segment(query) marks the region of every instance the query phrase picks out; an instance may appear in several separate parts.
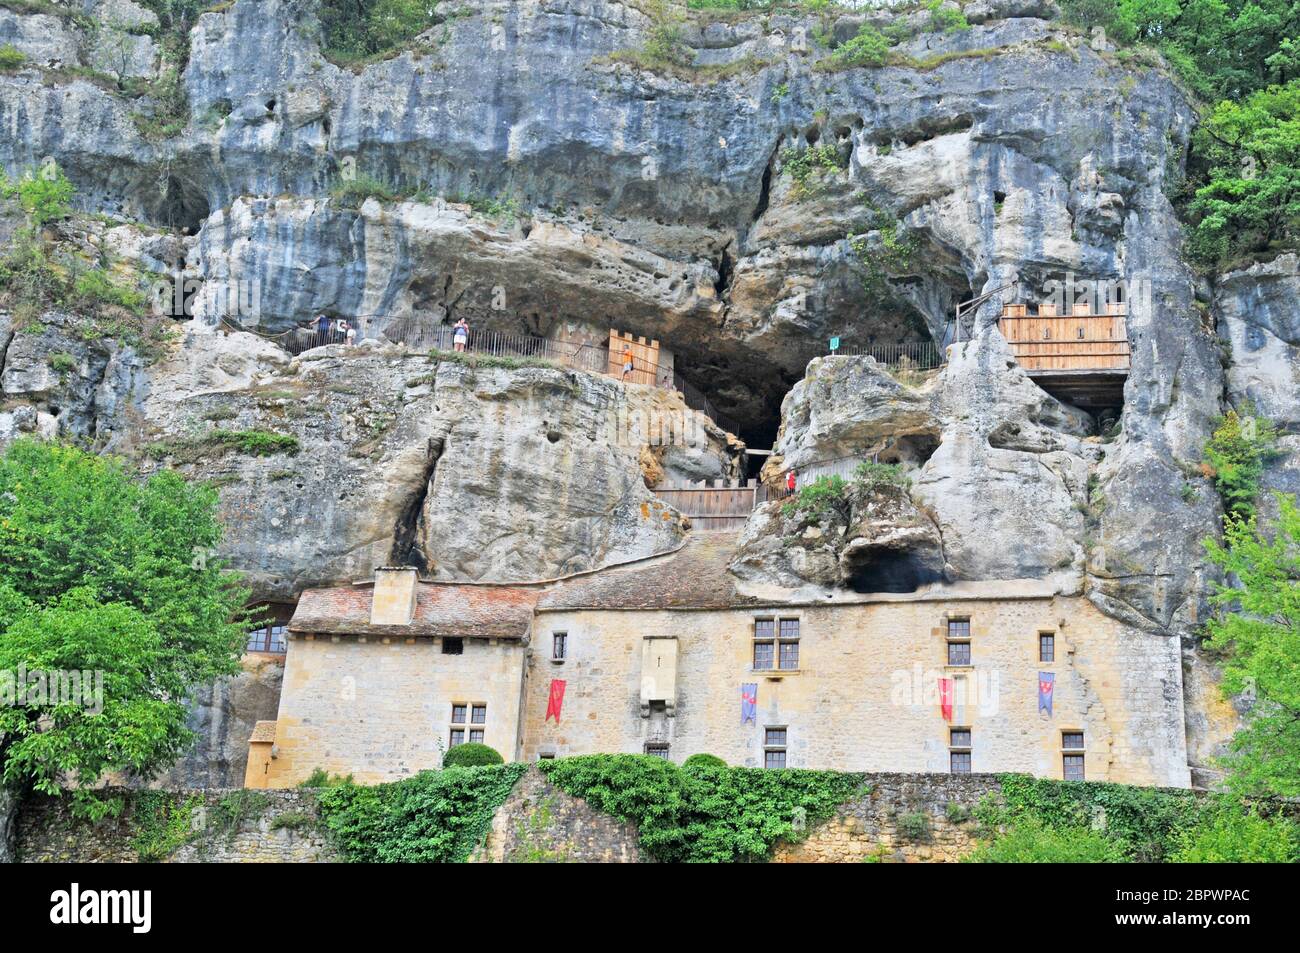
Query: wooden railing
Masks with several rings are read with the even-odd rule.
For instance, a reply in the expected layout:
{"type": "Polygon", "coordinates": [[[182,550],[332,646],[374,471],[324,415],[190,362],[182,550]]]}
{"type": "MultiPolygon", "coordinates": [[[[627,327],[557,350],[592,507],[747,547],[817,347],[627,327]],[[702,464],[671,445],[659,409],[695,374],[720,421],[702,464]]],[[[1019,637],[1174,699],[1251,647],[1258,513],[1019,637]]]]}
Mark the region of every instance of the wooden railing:
{"type": "Polygon", "coordinates": [[[892,369],[909,368],[917,370],[928,370],[940,367],[945,361],[944,351],[935,341],[923,341],[866,345],[858,346],[848,345],[832,353],[837,356],[869,356],[892,369]]]}
{"type": "Polygon", "coordinates": [[[693,528],[705,531],[731,530],[743,527],[749,516],[757,505],[765,488],[755,478],[747,481],[713,480],[682,484],[670,484],[656,488],[654,492],[662,500],[672,506],[692,521],[693,528]]]}
{"type": "Polygon", "coordinates": [[[1028,305],[1005,305],[999,321],[999,329],[1010,344],[1018,362],[1028,372],[1103,372],[1126,371],[1130,368],[1131,353],[1126,324],[1126,307],[1122,302],[1107,305],[1105,313],[1093,313],[1087,305],[1077,305],[1069,315],[1058,314],[1054,306],[1043,304],[1031,315],[1028,305]]]}

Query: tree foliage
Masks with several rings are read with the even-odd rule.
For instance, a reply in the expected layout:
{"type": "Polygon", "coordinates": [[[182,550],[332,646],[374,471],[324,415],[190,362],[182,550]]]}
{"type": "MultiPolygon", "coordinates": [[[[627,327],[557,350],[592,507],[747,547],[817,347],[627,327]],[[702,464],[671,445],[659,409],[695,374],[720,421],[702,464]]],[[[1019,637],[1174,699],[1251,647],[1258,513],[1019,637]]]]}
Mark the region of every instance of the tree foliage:
{"type": "Polygon", "coordinates": [[[445,20],[438,12],[439,0],[323,0],[319,12],[325,50],[335,57],[344,60],[360,60],[384,54],[403,47],[420,34],[445,20]]]}
{"type": "Polygon", "coordinates": [[[1222,686],[1227,694],[1245,694],[1255,702],[1244,727],[1234,737],[1228,764],[1230,786],[1246,795],[1300,796],[1300,513],[1294,497],[1277,494],[1278,520],[1268,531],[1261,529],[1255,517],[1225,520],[1224,543],[1206,540],[1210,560],[1222,568],[1236,584],[1220,586],[1210,597],[1219,614],[1208,623],[1209,647],[1226,653],[1222,686]]]}
{"type": "MultiPolygon", "coordinates": [[[[70,701],[67,693],[47,689],[0,708],[0,769],[7,784],[56,794],[65,785],[81,788],[113,770],[146,776],[170,764],[193,739],[185,724],[187,694],[196,683],[236,671],[244,635],[238,620],[245,595],[219,560],[207,558],[221,538],[214,491],[166,471],[141,482],[119,461],[67,447],[25,439],[9,445],[0,464],[0,673],[102,673],[102,699],[70,701]]],[[[88,811],[97,809],[92,799],[82,797],[88,811]]]]}
{"type": "Polygon", "coordinates": [[[1004,833],[980,844],[965,860],[974,863],[1121,863],[1129,861],[1120,844],[1103,833],[1083,827],[1051,827],[1032,817],[1015,821],[1004,833]]]}
{"type": "Polygon", "coordinates": [[[1224,812],[1205,824],[1182,832],[1170,860],[1176,863],[1293,863],[1300,859],[1300,842],[1295,823],[1283,817],[1264,818],[1255,812],[1224,812]]]}
{"type": "Polygon", "coordinates": [[[1205,449],[1205,456],[1226,512],[1231,518],[1248,518],[1254,514],[1256,500],[1265,466],[1278,455],[1276,429],[1270,421],[1247,408],[1241,412],[1231,409],[1219,419],[1205,449]]]}

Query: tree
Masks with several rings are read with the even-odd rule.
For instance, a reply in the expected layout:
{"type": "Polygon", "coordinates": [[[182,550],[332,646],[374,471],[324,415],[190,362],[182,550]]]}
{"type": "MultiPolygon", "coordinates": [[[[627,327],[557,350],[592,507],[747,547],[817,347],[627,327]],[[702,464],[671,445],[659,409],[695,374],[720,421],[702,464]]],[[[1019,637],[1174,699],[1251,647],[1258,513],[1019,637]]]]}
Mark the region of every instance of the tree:
{"type": "Polygon", "coordinates": [[[11,795],[72,789],[76,810],[94,818],[113,807],[86,788],[110,771],[146,777],[171,764],[193,739],[185,726],[187,694],[197,683],[236,672],[244,638],[241,609],[247,594],[212,553],[221,536],[213,488],[189,483],[170,470],[140,481],[122,462],[69,447],[26,439],[11,444],[0,460],[0,779],[11,795]]]}
{"type": "Polygon", "coordinates": [[[1255,516],[1245,519],[1225,517],[1224,544],[1206,540],[1209,559],[1237,581],[1235,586],[1222,585],[1210,598],[1220,614],[1208,623],[1209,647],[1227,652],[1222,687],[1227,692],[1255,699],[1245,725],[1233,738],[1231,755],[1224,761],[1230,771],[1228,785],[1245,796],[1295,796],[1300,794],[1300,513],[1294,497],[1277,493],[1278,517],[1270,532],[1259,527],[1255,516]]]}
{"type": "Polygon", "coordinates": [[[1197,189],[1190,210],[1196,222],[1188,246],[1193,256],[1207,263],[1216,263],[1238,254],[1293,246],[1300,237],[1300,80],[1254,92],[1243,101],[1222,101],[1193,135],[1193,148],[1209,182],[1197,189]]]}

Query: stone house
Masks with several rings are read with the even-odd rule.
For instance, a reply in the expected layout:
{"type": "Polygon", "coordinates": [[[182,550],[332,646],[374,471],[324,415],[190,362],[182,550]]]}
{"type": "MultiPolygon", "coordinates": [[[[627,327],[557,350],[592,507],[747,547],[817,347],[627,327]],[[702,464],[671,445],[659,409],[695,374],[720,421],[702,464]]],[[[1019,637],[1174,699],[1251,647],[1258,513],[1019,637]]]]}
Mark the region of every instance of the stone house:
{"type": "Polygon", "coordinates": [[[250,756],[249,785],[276,787],[295,785],[317,768],[371,783],[438,767],[448,746],[481,739],[512,761],[604,752],[649,753],[678,762],[704,751],[737,765],[901,772],[1026,772],[1040,776],[1188,787],[1179,642],[1129,627],[1099,612],[1087,599],[1036,579],[927,585],[912,593],[807,595],[744,588],[727,570],[736,539],[729,533],[698,534],[675,552],[555,581],[523,585],[448,584],[417,581],[414,569],[382,569],[374,582],[307,591],[290,622],[284,681],[273,745],[261,725],[258,760],[250,756]]]}

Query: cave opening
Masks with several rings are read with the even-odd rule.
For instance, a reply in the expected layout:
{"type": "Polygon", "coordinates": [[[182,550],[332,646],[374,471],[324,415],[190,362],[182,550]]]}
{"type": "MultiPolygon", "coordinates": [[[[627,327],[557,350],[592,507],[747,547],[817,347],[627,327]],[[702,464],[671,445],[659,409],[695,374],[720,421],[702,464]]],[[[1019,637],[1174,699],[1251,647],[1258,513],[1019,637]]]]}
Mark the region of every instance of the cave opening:
{"type": "Polygon", "coordinates": [[[853,591],[860,594],[883,593],[909,593],[917,591],[921,586],[943,581],[943,574],[929,553],[887,548],[871,548],[855,554],[846,554],[844,561],[846,585],[853,591]]]}

